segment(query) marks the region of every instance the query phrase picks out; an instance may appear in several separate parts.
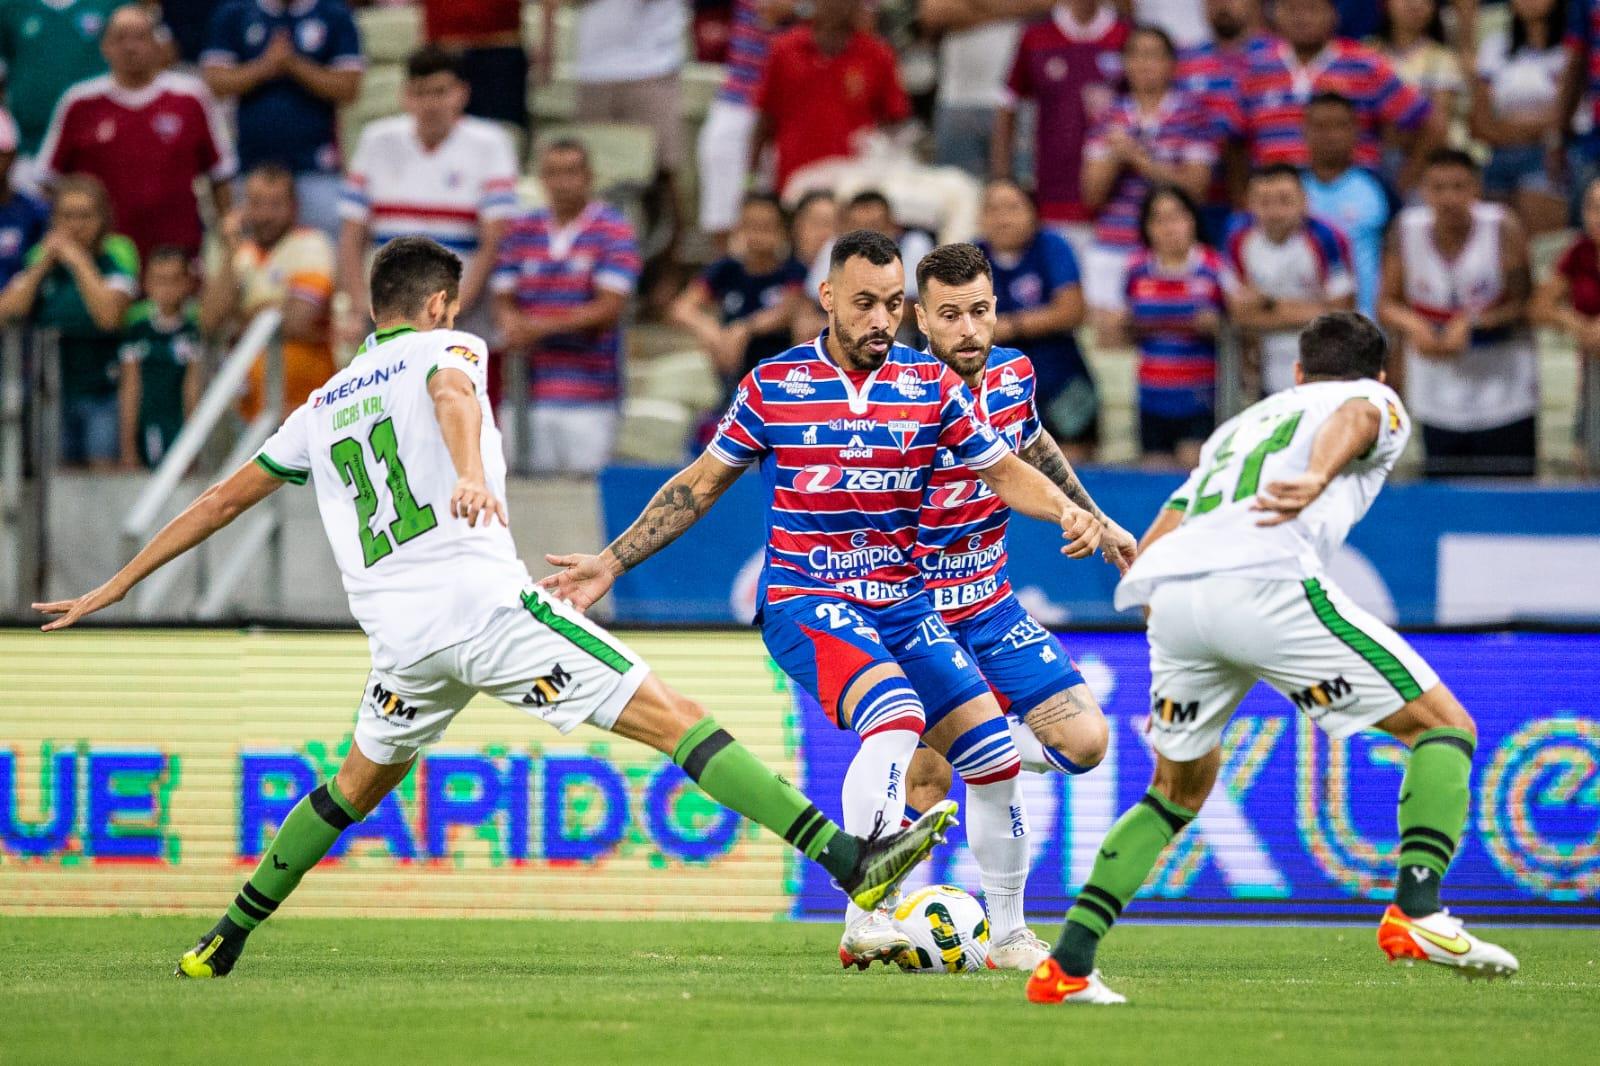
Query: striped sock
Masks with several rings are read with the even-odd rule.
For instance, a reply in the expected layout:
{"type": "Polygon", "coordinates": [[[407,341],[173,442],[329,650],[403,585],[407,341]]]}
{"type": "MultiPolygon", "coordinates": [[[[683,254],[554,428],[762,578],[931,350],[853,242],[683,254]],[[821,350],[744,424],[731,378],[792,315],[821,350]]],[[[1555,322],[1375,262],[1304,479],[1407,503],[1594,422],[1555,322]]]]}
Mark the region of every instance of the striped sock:
{"type": "Polygon", "coordinates": [[[270,917],[298,884],[303,876],[327,854],[344,830],[363,817],[340,792],[334,780],[330,779],[301,800],[291,811],[271,843],[257,868],[227,910],[227,918],[247,933],[270,917]]]}
{"type": "Polygon", "coordinates": [[[1471,732],[1447,727],[1424,731],[1414,745],[1402,783],[1398,812],[1401,846],[1395,903],[1409,917],[1421,917],[1441,909],[1439,890],[1464,828],[1469,804],[1469,779],[1475,743],[1471,732]]]}
{"type": "Polygon", "coordinates": [[[839,826],[822,814],[805,796],[764,765],[711,718],[702,718],[682,736],[673,754],[673,761],[714,800],[765,827],[842,880],[854,870],[859,853],[859,840],[841,832],[839,826]]]}

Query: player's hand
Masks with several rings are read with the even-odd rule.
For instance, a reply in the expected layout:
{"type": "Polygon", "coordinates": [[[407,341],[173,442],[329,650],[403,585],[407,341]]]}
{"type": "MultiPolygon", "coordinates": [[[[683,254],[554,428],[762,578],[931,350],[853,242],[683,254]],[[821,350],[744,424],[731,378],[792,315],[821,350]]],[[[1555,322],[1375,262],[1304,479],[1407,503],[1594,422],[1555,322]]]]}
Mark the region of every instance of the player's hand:
{"type": "Polygon", "coordinates": [[[578,610],[583,611],[602,598],[614,583],[616,574],[598,555],[576,554],[546,554],[546,562],[564,569],[538,581],[540,587],[571,603],[578,610]]]}
{"type": "Polygon", "coordinates": [[[1119,574],[1126,574],[1137,556],[1137,540],[1126,530],[1114,522],[1107,521],[1104,525],[1105,530],[1100,549],[1105,561],[1117,567],[1119,574]]]}
{"type": "Polygon", "coordinates": [[[1062,553],[1073,559],[1089,558],[1098,548],[1105,532],[1100,522],[1090,512],[1073,506],[1061,518],[1062,536],[1068,543],[1061,549],[1062,553]]]}
{"type": "Polygon", "coordinates": [[[43,614],[61,616],[41,626],[41,631],[48,632],[69,627],[88,615],[122,601],[123,593],[112,588],[109,583],[74,599],[49,602],[36,602],[31,605],[33,609],[43,614]]]}
{"type": "Polygon", "coordinates": [[[502,502],[498,500],[481,480],[470,478],[459,478],[452,493],[450,504],[450,513],[452,517],[465,519],[470,527],[477,527],[480,515],[483,527],[489,527],[492,517],[498,517],[503,526],[509,526],[506,510],[502,502]]]}
{"type": "Polygon", "coordinates": [[[1297,476],[1272,482],[1259,492],[1251,510],[1270,513],[1256,522],[1257,526],[1275,526],[1292,520],[1321,495],[1327,483],[1327,478],[1321,474],[1306,473],[1297,476]]]}

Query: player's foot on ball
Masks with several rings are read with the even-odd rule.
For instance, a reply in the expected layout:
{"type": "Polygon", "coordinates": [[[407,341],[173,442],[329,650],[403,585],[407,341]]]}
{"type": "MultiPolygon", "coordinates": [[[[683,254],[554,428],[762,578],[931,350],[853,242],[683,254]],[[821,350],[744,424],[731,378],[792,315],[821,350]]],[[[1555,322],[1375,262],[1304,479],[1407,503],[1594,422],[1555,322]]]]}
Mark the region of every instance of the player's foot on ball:
{"type": "Polygon", "coordinates": [[[1035,968],[1026,986],[1026,997],[1031,1002],[1045,1004],[1069,1003],[1074,1004],[1105,1005],[1126,1004],[1126,998],[1110,989],[1103,981],[1097,969],[1086,976],[1074,976],[1066,974],[1054,957],[1048,957],[1035,968]]]}
{"type": "Polygon", "coordinates": [[[992,944],[988,953],[988,967],[992,969],[1013,970],[1027,972],[1033,970],[1050,957],[1050,948],[1029,929],[1023,927],[1005,938],[992,944]]]}
{"type": "Polygon", "coordinates": [[[1503,948],[1466,932],[1462,922],[1444,910],[1419,918],[1411,918],[1392,903],[1385,911],[1377,931],[1378,944],[1391,961],[1426,961],[1454,968],[1464,977],[1488,979],[1511,976],[1520,968],[1517,959],[1503,948]]]}
{"type": "Polygon", "coordinates": [[[911,950],[911,940],[895,926],[888,914],[882,911],[870,911],[856,919],[848,925],[840,942],[839,955],[842,967],[848,968],[853,965],[864,971],[875,961],[892,962],[904,952],[911,950]]]}
{"type": "Polygon", "coordinates": [[[840,885],[858,906],[869,912],[875,910],[935,845],[944,842],[944,830],[957,823],[957,803],[946,800],[934,805],[908,828],[886,835],[876,834],[864,841],[854,874],[840,885]]]}
{"type": "Polygon", "coordinates": [[[180,959],[173,976],[199,979],[227,977],[242,952],[247,932],[224,917],[188,951],[180,959]]]}

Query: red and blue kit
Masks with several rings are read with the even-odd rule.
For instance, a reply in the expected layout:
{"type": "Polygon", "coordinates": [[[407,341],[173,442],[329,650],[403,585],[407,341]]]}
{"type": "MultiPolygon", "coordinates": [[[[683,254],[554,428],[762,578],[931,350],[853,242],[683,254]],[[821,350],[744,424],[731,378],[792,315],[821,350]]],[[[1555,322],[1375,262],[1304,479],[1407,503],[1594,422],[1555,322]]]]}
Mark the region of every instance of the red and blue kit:
{"type": "MultiPolygon", "coordinates": [[[[736,468],[759,464],[768,497],[768,547],[758,598],[764,640],[778,664],[838,721],[838,703],[856,677],[878,662],[898,662],[926,708],[928,722],[985,690],[983,677],[950,636],[923,585],[915,555],[919,517],[937,451],[945,450],[971,471],[985,470],[1009,454],[1006,445],[977,413],[972,394],[957,376],[931,355],[894,344],[880,367],[870,372],[845,371],[828,356],[825,335],[757,365],[741,382],[708,450],[713,457],[736,468]]],[[[896,716],[920,716],[921,710],[890,702],[858,706],[851,727],[863,736],[896,725],[896,716]]]]}
{"type": "MultiPolygon", "coordinates": [[[[937,610],[956,639],[977,661],[1003,709],[1021,716],[1050,696],[1082,682],[1082,677],[1053,636],[1027,613],[1013,593],[1007,569],[1006,535],[1011,511],[952,451],[941,446],[936,451],[933,475],[924,499],[916,558],[937,610]]],[[[1034,371],[1029,357],[1014,349],[996,348],[991,351],[976,404],[977,415],[1015,452],[1034,443],[1043,431],[1036,408],[1034,371]]]]}

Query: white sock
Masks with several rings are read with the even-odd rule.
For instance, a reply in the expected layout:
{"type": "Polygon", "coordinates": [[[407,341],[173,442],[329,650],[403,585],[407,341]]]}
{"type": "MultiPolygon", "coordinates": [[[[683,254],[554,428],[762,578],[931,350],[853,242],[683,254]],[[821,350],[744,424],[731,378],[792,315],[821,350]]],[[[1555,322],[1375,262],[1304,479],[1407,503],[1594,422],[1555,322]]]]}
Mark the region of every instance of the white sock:
{"type": "Polygon", "coordinates": [[[1032,730],[1024,721],[1013,715],[1006,715],[1006,721],[1023,769],[1035,773],[1056,773],[1056,769],[1045,757],[1043,744],[1032,730]]]}
{"type": "MultiPolygon", "coordinates": [[[[906,792],[906,772],[921,737],[910,730],[890,729],[864,738],[846,773],[842,789],[843,827],[845,831],[866,839],[881,824],[885,833],[897,831],[904,815],[906,792]]],[[[845,912],[847,924],[864,914],[860,908],[850,901],[845,912]]]]}
{"type": "Polygon", "coordinates": [[[967,833],[970,848],[979,867],[981,883],[989,913],[991,943],[998,943],[1024,927],[1024,888],[1029,870],[1028,829],[1019,776],[1005,781],[967,787],[967,833]]]}

